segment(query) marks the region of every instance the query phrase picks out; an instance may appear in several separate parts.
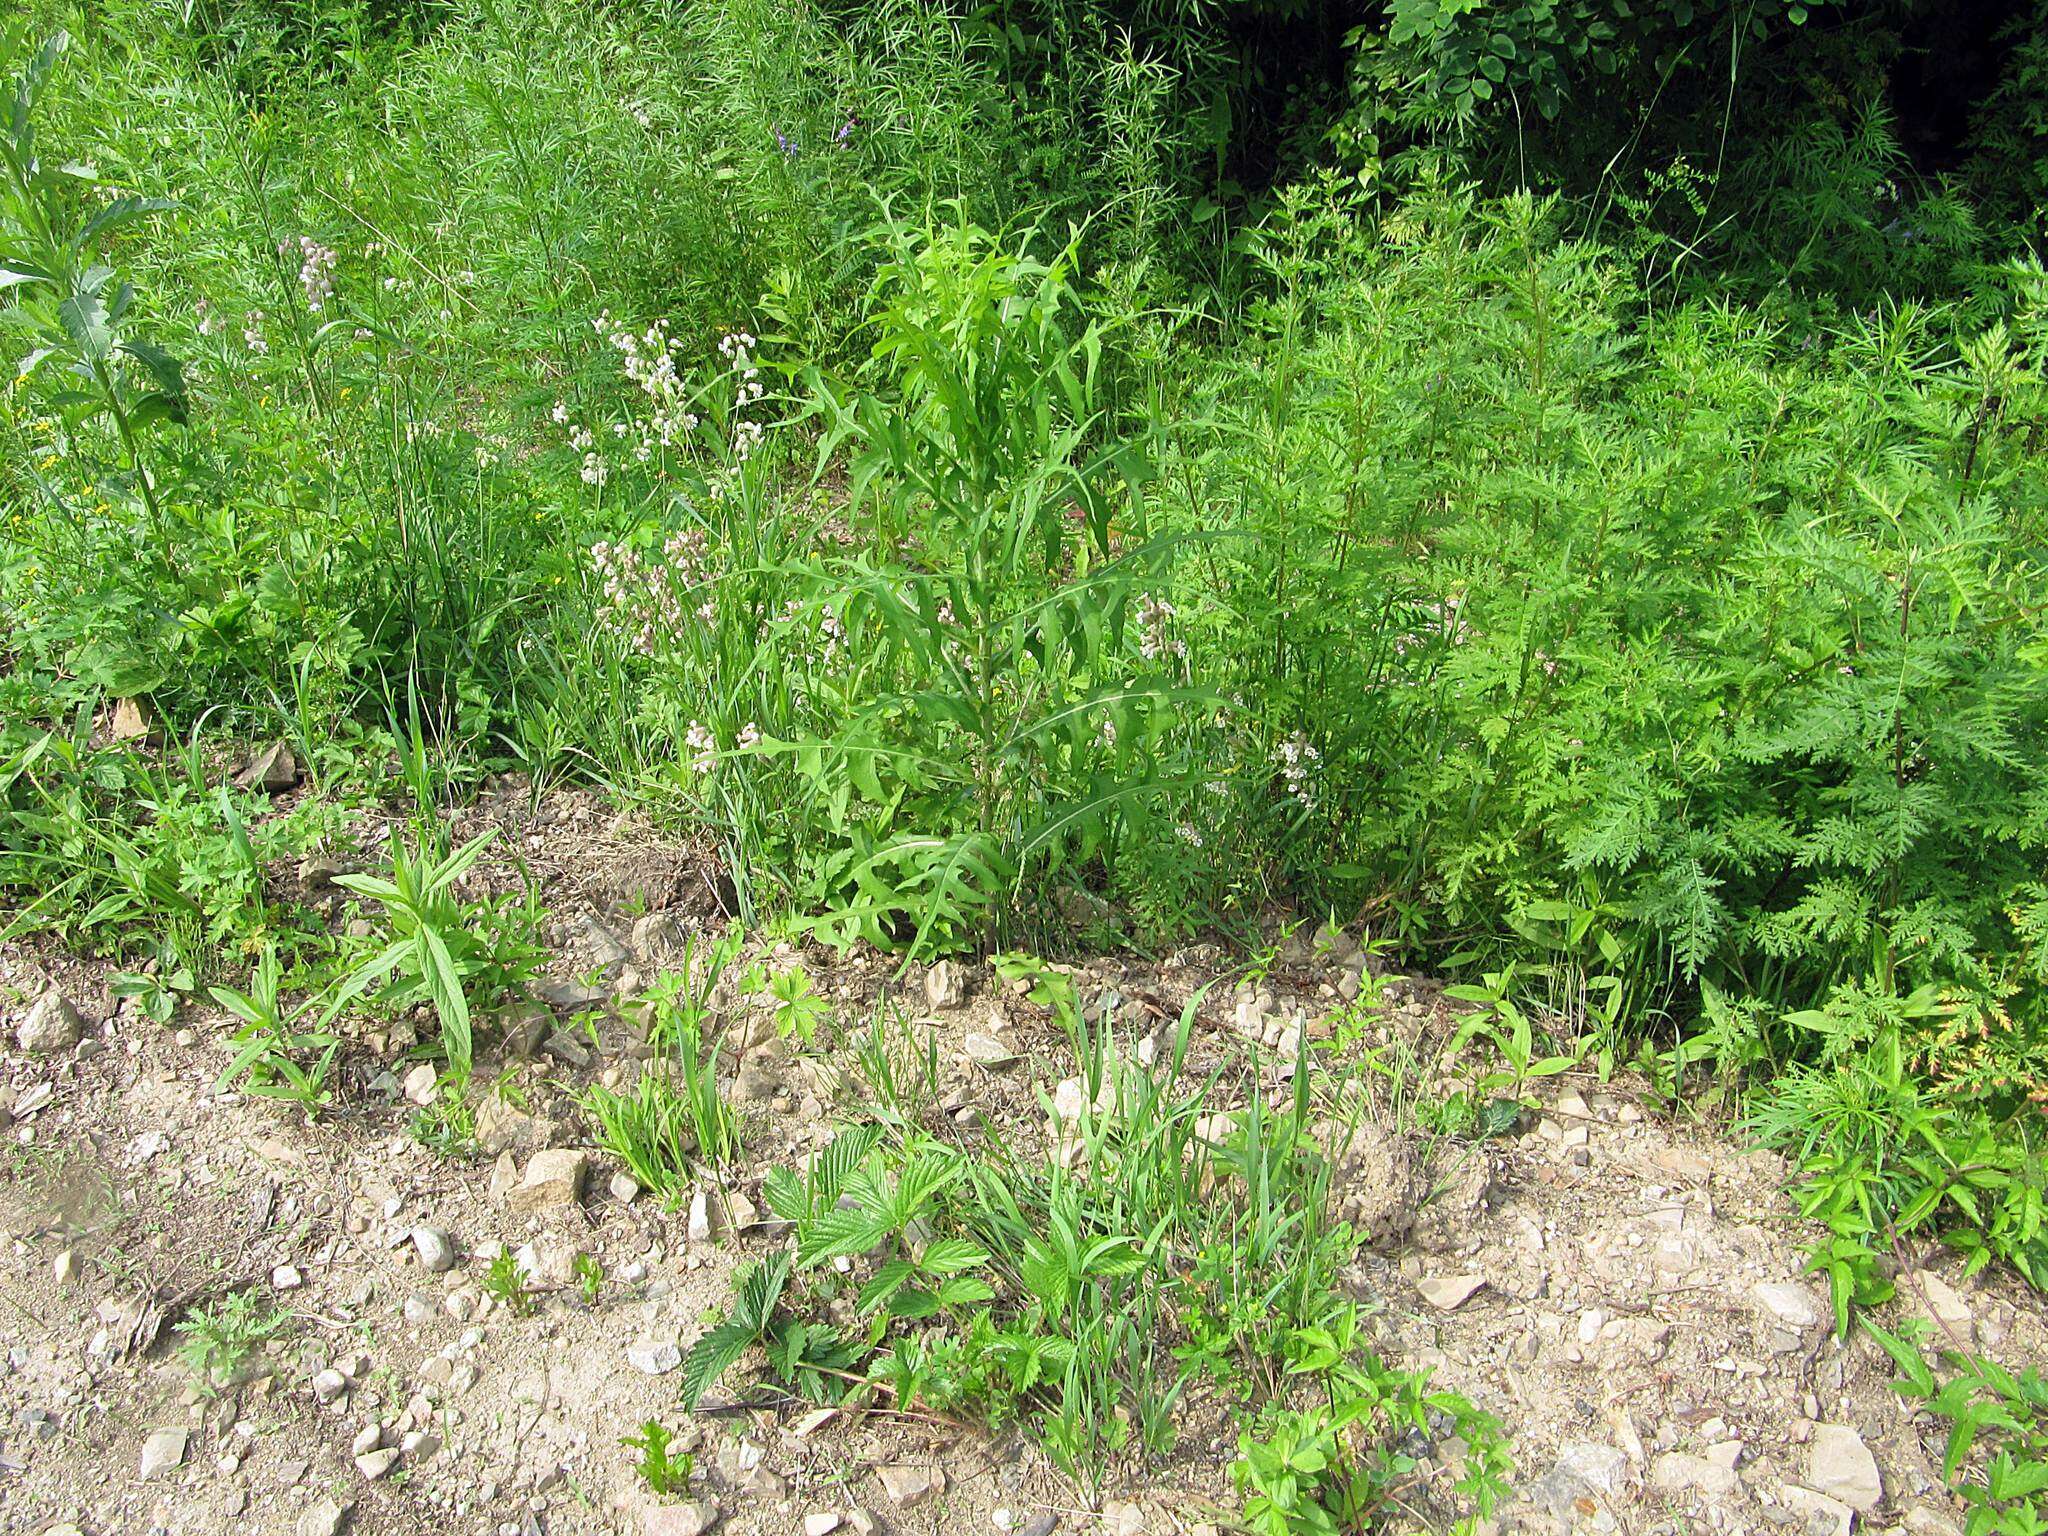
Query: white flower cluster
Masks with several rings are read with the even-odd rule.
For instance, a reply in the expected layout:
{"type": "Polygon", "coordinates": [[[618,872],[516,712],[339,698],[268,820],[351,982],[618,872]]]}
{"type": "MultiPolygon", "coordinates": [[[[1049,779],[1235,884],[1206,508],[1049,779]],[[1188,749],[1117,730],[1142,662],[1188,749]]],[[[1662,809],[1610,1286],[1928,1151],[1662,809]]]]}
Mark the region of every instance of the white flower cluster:
{"type": "Polygon", "coordinates": [[[602,598],[599,621],[605,630],[623,639],[644,656],[653,656],[663,635],[672,635],[681,627],[681,603],[672,584],[660,579],[632,548],[601,541],[591,548],[592,565],[599,582],[602,598]]]}
{"type": "Polygon", "coordinates": [[[601,541],[591,548],[591,561],[603,595],[599,621],[605,630],[623,639],[642,655],[653,656],[664,639],[673,639],[683,629],[687,596],[701,589],[706,595],[691,611],[696,619],[708,625],[718,617],[715,600],[710,594],[713,574],[708,536],[701,528],[691,527],[672,533],[663,545],[661,564],[651,564],[630,548],[601,541]]]}
{"type": "Polygon", "coordinates": [[[1177,612],[1170,602],[1153,594],[1144,594],[1139,602],[1140,653],[1147,660],[1156,660],[1168,656],[1179,658],[1186,656],[1185,644],[1171,634],[1171,622],[1177,612]]]}
{"type": "Polygon", "coordinates": [[[334,291],[334,273],[338,253],[308,236],[302,235],[295,241],[288,238],[280,242],[278,248],[279,256],[289,259],[295,250],[300,259],[299,280],[310,312],[319,313],[334,291]]]}
{"type": "Polygon", "coordinates": [[[198,333],[203,336],[211,335],[218,329],[220,321],[218,313],[206,298],[200,297],[195,304],[195,322],[198,333]]]}
{"type": "MultiPolygon", "coordinates": [[[[701,420],[690,408],[690,389],[676,366],[682,343],[671,337],[667,320],[657,320],[638,333],[616,322],[607,309],[594,318],[591,325],[620,355],[625,376],[651,401],[647,414],[612,423],[610,432],[638,463],[647,463],[657,451],[686,446],[701,420]]],[[[766,394],[752,350],[759,344],[749,332],[735,331],[722,337],[718,348],[728,368],[738,376],[729,423],[727,462],[712,473],[709,490],[712,501],[722,500],[737,486],[740,468],[758,448],[766,435],[761,425],[743,414],[766,394]]],[[[552,421],[567,429],[570,448],[583,456],[581,478],[589,485],[603,486],[610,470],[592,428],[575,422],[568,404],[557,400],[551,412],[552,421]]]]}
{"type": "MultiPolygon", "coordinates": [[[[828,665],[837,658],[845,639],[844,625],[838,614],[829,607],[821,607],[817,615],[818,659],[828,665]]],[[[779,615],[780,623],[793,626],[803,619],[806,609],[805,603],[799,598],[790,598],[785,603],[779,615]]]]}
{"type": "Polygon", "coordinates": [[[270,348],[262,328],[265,317],[263,310],[251,310],[245,318],[243,337],[246,345],[251,352],[258,355],[268,355],[270,348]]]}
{"type": "Polygon", "coordinates": [[[695,610],[696,617],[708,625],[716,619],[716,604],[709,592],[712,575],[710,566],[708,537],[702,528],[692,526],[674,532],[664,543],[664,555],[669,563],[666,576],[671,602],[679,609],[680,604],[675,595],[678,590],[689,591],[699,588],[707,588],[707,594],[695,610]]]}
{"type": "Polygon", "coordinates": [[[764,431],[759,423],[745,416],[746,411],[761,400],[765,392],[754,357],[758,341],[751,333],[741,330],[727,333],[719,341],[719,352],[730,370],[738,376],[730,419],[729,462],[710,477],[709,494],[713,501],[720,501],[737,487],[742,468],[764,440],[764,431]]]}
{"type": "Polygon", "coordinates": [[[1300,731],[1276,745],[1274,758],[1286,783],[1286,792],[1305,809],[1313,808],[1315,801],[1314,777],[1320,761],[1320,752],[1300,731]]]}
{"type": "Polygon", "coordinates": [[[693,719],[686,733],[685,742],[691,753],[690,764],[694,772],[700,775],[708,774],[716,767],[718,752],[715,738],[709,728],[693,719]]]}
{"type": "MultiPolygon", "coordinates": [[[[698,417],[687,408],[687,390],[674,363],[682,344],[670,336],[667,320],[657,320],[639,335],[615,324],[607,310],[592,323],[620,353],[624,373],[653,403],[649,420],[640,426],[635,458],[644,463],[651,457],[656,442],[669,449],[698,426],[698,417]]],[[[620,423],[617,435],[626,436],[627,427],[620,423]]]]}

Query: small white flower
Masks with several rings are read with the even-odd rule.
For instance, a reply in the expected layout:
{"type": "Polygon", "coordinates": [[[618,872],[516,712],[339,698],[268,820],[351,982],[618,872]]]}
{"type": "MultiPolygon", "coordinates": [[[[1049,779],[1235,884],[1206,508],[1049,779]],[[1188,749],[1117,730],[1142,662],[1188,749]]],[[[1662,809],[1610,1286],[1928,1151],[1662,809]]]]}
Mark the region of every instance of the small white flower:
{"type": "MultiPolygon", "coordinates": [[[[319,313],[334,291],[334,270],[338,259],[337,252],[302,234],[296,243],[301,260],[299,279],[310,312],[319,313]]],[[[281,255],[291,254],[292,241],[281,242],[279,249],[281,255]]]]}
{"type": "Polygon", "coordinates": [[[686,733],[685,742],[691,753],[691,768],[699,775],[707,774],[715,768],[717,761],[717,750],[715,738],[709,729],[696,720],[692,720],[686,733]]]}

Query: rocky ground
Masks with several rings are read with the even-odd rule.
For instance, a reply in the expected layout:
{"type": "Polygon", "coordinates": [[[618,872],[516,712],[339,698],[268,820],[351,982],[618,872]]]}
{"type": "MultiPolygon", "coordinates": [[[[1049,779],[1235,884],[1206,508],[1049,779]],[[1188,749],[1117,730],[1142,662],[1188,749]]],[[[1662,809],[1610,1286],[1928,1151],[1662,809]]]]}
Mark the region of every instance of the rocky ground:
{"type": "MultiPolygon", "coordinates": [[[[762,1039],[741,998],[729,1002],[728,1088],[748,1120],[748,1159],[730,1179],[665,1209],[590,1144],[575,1094],[633,1071],[638,1038],[603,1002],[653,969],[730,897],[713,870],[559,798],[534,816],[491,805],[554,916],[555,978],[495,1033],[478,1065],[474,1155],[433,1151],[407,1130],[434,1083],[404,1058],[413,1041],[403,1023],[350,1042],[334,1107],[317,1120],[216,1087],[227,1021],[197,1007],[162,1027],[111,997],[106,969],[41,947],[0,950],[0,1348],[0,1535],[245,1532],[693,1535],[697,1532],[1197,1532],[1229,1527],[1233,1425],[1192,1402],[1170,1464],[1114,1484],[1095,1510],[1025,1440],[886,1414],[716,1402],[682,1413],[673,1373],[741,1263],[782,1241],[759,1221],[760,1174],[803,1157],[858,1100],[842,1043],[804,1054],[762,1039]],[[177,1321],[238,1291],[287,1319],[230,1379],[201,1384],[177,1353],[177,1321]],[[656,1501],[620,1441],[656,1417],[698,1456],[693,1498],[656,1501]],[[486,1293],[490,1260],[509,1248],[536,1294],[516,1308],[486,1293]]],[[[1785,1166],[1650,1100],[1635,1083],[1568,1076],[1545,1081],[1520,1131],[1488,1142],[1438,1144],[1392,1107],[1344,1159],[1336,1197],[1373,1238],[1349,1281],[1376,1305],[1382,1350],[1497,1413],[1510,1429],[1518,1489],[1500,1530],[1960,1531],[1939,1473],[1940,1430],[1903,1408],[1877,1350],[1834,1341],[1822,1289],[1799,1274],[1809,1231],[1784,1197],[1785,1166]]],[[[1071,1064],[1040,1010],[979,965],[898,977],[885,956],[808,953],[803,962],[844,1020],[899,1006],[915,1038],[936,1044],[946,1110],[963,1135],[1036,1136],[1071,1064]]],[[[1259,989],[1218,987],[1197,1007],[1201,1049],[1220,1059],[1299,1011],[1315,1021],[1365,989],[1380,1001],[1372,1036],[1426,1062],[1448,1036],[1451,1009],[1427,981],[1366,976],[1362,956],[1292,944],[1259,989]]],[[[2048,1359],[2042,1300],[2002,1273],[1967,1280],[1932,1253],[1903,1275],[1897,1310],[1930,1314],[1947,1336],[2016,1366],[2048,1359]]],[[[1138,1014],[1171,1018],[1224,961],[1204,948],[1159,961],[1105,960],[1076,969],[1083,992],[1112,989],[1138,1014]]],[[[310,901],[330,870],[297,871],[310,901]]]]}

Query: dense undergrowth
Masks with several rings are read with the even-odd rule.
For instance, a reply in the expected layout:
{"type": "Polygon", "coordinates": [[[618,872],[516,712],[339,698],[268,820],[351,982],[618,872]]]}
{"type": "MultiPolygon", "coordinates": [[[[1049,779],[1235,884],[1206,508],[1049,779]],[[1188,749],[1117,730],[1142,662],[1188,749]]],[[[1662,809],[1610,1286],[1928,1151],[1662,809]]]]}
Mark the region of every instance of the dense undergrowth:
{"type": "Polygon", "coordinates": [[[2039,42],[2016,47],[1944,182],[1919,176],[1875,97],[1815,85],[1829,59],[1868,88],[1899,55],[1866,17],[1808,44],[1803,6],[1769,7],[1760,121],[1789,127],[1701,168],[1707,94],[1651,124],[1664,161],[1589,180],[1571,145],[1535,135],[1540,191],[1504,176],[1493,85],[1551,112],[1586,68],[1663,69],[1662,9],[1589,62],[1530,16],[1476,43],[1454,9],[1408,4],[1252,132],[1267,33],[1141,12],[1082,68],[1056,68],[1086,6],[957,15],[942,7],[163,4],[131,0],[71,16],[68,53],[12,43],[0,245],[19,374],[0,402],[0,883],[24,929],[157,961],[152,1007],[218,982],[247,1030],[251,1084],[295,1098],[340,1006],[431,1004],[456,1078],[468,1070],[472,1008],[516,990],[531,962],[518,910],[464,905],[436,813],[494,769],[597,783],[723,845],[750,917],[923,954],[1015,941],[1162,944],[1288,906],[1460,977],[1499,1040],[1532,1015],[1576,1057],[1745,1100],[1756,1133],[1801,1157],[1840,1305],[1880,1298],[1892,1250],[1930,1234],[2044,1278],[2042,1110],[2048,1102],[2047,274],[2032,256],[2041,132],[2024,109],[2039,42]],[[359,954],[265,900],[263,867],[317,846],[351,802],[388,795],[395,763],[418,810],[411,855],[373,886],[380,936],[359,954]],[[322,793],[280,820],[208,778],[209,741],[285,739],[322,793]],[[139,700],[173,751],[151,758],[107,737],[116,700],[139,700]]]}

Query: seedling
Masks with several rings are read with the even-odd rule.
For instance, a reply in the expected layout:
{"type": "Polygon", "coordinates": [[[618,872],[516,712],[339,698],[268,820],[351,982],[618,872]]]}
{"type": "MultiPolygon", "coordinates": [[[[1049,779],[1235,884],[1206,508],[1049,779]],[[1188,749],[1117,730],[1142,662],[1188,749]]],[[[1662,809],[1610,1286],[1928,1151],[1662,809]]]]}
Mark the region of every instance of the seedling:
{"type": "Polygon", "coordinates": [[[481,1282],[484,1292],[517,1316],[527,1316],[534,1308],[534,1295],[527,1287],[524,1272],[510,1251],[501,1251],[490,1263],[481,1282]]]}
{"type": "Polygon", "coordinates": [[[650,1492],[663,1500],[687,1494],[689,1481],[694,1471],[694,1455],[688,1451],[672,1452],[673,1435],[657,1420],[651,1419],[644,1422],[637,1435],[623,1437],[620,1444],[641,1454],[633,1468],[650,1492]]]}
{"type": "Polygon", "coordinates": [[[154,974],[120,973],[113,979],[111,990],[114,997],[131,999],[144,1016],[161,1025],[169,1025],[181,1000],[192,992],[196,984],[190,967],[179,967],[173,970],[154,974]]]}

